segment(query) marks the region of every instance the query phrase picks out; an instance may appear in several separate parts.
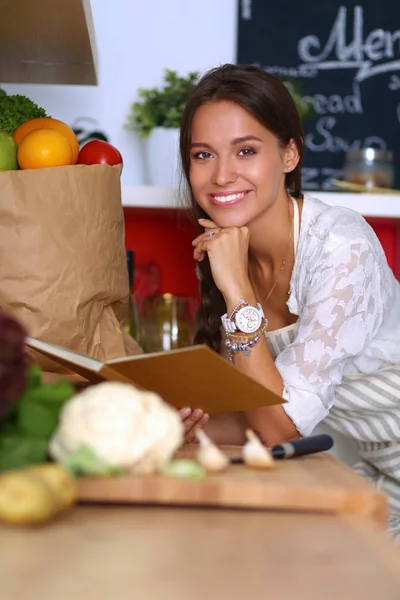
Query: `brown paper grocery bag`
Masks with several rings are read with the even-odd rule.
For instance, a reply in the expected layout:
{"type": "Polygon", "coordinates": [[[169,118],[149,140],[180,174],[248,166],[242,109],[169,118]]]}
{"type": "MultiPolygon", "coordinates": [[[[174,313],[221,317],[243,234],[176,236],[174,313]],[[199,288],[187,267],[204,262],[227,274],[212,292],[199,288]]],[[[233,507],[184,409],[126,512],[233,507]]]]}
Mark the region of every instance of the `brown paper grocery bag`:
{"type": "MultiPolygon", "coordinates": [[[[120,185],[121,165],[75,165],[43,169],[0,172],[0,309],[16,317],[27,329],[30,336],[105,360],[141,352],[134,340],[123,331],[122,323],[126,319],[129,293],[124,238],[124,222],[120,185]]],[[[60,372],[60,367],[35,355],[35,362],[48,372],[60,372]]]]}

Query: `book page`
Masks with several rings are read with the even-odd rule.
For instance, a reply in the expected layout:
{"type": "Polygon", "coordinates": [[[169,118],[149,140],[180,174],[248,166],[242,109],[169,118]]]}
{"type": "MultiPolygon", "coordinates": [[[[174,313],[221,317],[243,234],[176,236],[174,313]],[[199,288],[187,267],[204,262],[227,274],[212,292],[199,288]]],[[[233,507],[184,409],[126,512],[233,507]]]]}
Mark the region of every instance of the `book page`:
{"type": "Polygon", "coordinates": [[[165,356],[166,352],[170,355],[183,354],[192,351],[196,351],[200,348],[206,348],[206,345],[195,345],[197,346],[192,346],[165,351],[162,351],[126,356],[109,360],[105,364],[110,365],[126,362],[145,360],[159,356],[165,356]]]}
{"type": "Polygon", "coordinates": [[[52,357],[58,357],[68,361],[73,364],[81,366],[93,371],[98,372],[102,369],[103,363],[98,360],[81,353],[74,351],[29,337],[27,337],[25,341],[28,346],[33,349],[44,353],[51,358],[52,357]]]}

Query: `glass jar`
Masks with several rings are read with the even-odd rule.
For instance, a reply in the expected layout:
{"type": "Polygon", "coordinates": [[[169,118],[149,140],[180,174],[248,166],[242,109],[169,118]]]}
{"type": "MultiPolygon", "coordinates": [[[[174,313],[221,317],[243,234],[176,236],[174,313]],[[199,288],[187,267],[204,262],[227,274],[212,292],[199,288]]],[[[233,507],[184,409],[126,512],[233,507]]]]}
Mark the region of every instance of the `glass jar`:
{"type": "Polygon", "coordinates": [[[192,344],[194,334],[195,318],[194,320],[196,300],[192,298],[178,296],[168,293],[152,295],[145,300],[143,304],[143,310],[141,316],[141,345],[146,353],[150,352],[167,351],[188,346],[192,344]]]}
{"type": "Polygon", "coordinates": [[[391,151],[373,148],[365,148],[363,149],[351,149],[346,152],[346,160],[343,173],[343,179],[349,182],[364,185],[369,189],[375,187],[379,187],[390,188],[394,186],[394,178],[393,155],[391,151]]]}

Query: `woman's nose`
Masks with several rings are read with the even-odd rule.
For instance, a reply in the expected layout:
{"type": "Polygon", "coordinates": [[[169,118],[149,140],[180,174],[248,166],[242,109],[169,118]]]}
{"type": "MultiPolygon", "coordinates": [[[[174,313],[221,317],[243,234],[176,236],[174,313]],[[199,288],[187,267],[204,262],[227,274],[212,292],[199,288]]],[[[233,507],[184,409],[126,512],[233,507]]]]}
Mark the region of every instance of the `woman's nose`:
{"type": "Polygon", "coordinates": [[[237,175],[234,166],[230,160],[222,160],[220,159],[215,162],[215,165],[213,175],[213,183],[221,187],[233,182],[237,179],[237,175]]]}

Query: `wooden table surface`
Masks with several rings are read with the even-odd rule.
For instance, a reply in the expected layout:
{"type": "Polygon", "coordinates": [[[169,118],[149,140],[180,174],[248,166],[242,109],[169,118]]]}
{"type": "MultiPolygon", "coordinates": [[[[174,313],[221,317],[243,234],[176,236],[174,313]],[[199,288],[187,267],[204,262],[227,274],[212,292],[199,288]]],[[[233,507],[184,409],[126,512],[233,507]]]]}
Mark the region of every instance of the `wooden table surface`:
{"type": "Polygon", "coordinates": [[[335,516],[240,510],[138,507],[134,506],[114,507],[80,506],[53,524],[36,530],[21,530],[0,526],[1,561],[0,566],[1,598],[5,600],[157,600],[240,600],[255,599],[288,600],[400,600],[400,553],[377,528],[364,521],[335,516]]]}

